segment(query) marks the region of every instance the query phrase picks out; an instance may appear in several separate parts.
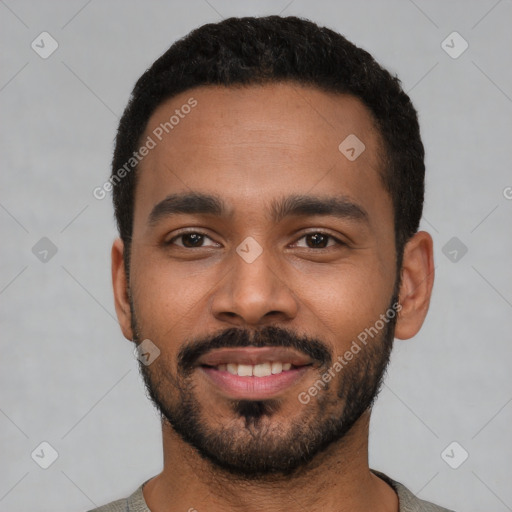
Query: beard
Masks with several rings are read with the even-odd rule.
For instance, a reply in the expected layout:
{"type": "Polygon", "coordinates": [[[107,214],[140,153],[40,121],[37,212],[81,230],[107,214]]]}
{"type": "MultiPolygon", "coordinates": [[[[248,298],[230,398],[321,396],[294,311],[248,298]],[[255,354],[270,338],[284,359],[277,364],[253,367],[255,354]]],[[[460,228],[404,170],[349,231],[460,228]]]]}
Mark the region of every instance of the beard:
{"type": "MultiPolygon", "coordinates": [[[[211,350],[224,347],[269,346],[289,347],[308,355],[315,363],[319,379],[333,365],[333,355],[327,344],[320,340],[274,326],[268,326],[256,332],[240,328],[230,328],[212,336],[185,342],[177,357],[176,373],[171,372],[174,365],[163,354],[150,365],[144,365],[139,359],[139,366],[149,397],[160,414],[162,421],[167,424],[206,461],[236,477],[250,479],[291,475],[304,468],[332,444],[342,440],[364,413],[371,409],[381,387],[392,349],[396,319],[396,314],[336,375],[330,382],[324,382],[316,395],[306,405],[297,399],[283,398],[252,400],[226,399],[228,410],[224,406],[221,414],[208,403],[201,402],[193,378],[198,358],[211,350]],[[284,410],[293,413],[286,416],[284,410]]],[[[135,308],[131,299],[133,340],[138,344],[143,338],[135,313],[135,308]]],[[[391,301],[389,309],[398,301],[396,292],[391,301]]]]}

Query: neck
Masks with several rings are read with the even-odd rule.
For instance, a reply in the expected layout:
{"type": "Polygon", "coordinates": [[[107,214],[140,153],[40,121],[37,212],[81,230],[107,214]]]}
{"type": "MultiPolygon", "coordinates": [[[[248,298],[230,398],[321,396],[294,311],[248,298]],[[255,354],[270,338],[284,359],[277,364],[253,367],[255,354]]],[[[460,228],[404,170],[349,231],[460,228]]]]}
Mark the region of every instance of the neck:
{"type": "Polygon", "coordinates": [[[394,491],[382,480],[370,472],[368,464],[368,434],[370,413],[365,413],[341,441],[330,446],[310,463],[289,476],[272,475],[267,478],[250,479],[237,477],[220,469],[201,457],[194,448],[184,442],[167,423],[163,423],[164,470],[144,486],[143,493],[147,504],[152,512],[197,511],[219,512],[228,510],[250,512],[262,511],[275,512],[289,511],[290,507],[315,512],[360,512],[371,510],[378,512],[398,512],[398,499],[394,491]]]}

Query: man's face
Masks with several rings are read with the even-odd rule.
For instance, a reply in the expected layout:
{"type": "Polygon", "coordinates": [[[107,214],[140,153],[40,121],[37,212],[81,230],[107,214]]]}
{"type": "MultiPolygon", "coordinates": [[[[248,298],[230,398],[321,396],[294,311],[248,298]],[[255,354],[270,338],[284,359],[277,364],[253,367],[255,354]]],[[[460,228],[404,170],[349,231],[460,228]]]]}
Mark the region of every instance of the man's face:
{"type": "Polygon", "coordinates": [[[140,366],[153,399],[173,429],[211,461],[231,471],[247,475],[292,471],[343,436],[373,401],[387,362],[393,338],[393,322],[386,323],[348,362],[345,355],[362,332],[374,325],[395,301],[396,261],[392,204],[379,175],[380,140],[367,109],[356,99],[289,84],[275,84],[258,87],[236,88],[207,87],[190,90],[162,104],[151,117],[143,141],[150,135],[157,143],[138,166],[129,284],[134,340],[150,339],[162,353],[150,366],[140,366]],[[179,109],[179,122],[158,140],[154,134],[179,109]],[[306,404],[297,398],[316,385],[317,391],[306,404]],[[331,368],[332,378],[320,385],[317,381],[331,368]],[[181,109],[192,96],[198,103],[191,109],[181,109]],[[364,144],[364,151],[357,156],[362,147],[354,142],[353,134],[364,144]],[[342,357],[342,369],[332,367],[342,357]]]}

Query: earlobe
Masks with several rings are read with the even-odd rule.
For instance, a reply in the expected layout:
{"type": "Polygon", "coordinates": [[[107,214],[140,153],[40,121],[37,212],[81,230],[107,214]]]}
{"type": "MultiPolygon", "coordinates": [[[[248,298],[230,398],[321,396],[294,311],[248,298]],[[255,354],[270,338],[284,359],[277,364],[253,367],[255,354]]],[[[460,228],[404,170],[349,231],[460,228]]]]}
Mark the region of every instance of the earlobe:
{"type": "Polygon", "coordinates": [[[124,242],[119,238],[114,241],[111,252],[112,266],[112,280],[115,304],[116,312],[121,329],[126,339],[133,340],[133,333],[131,327],[131,314],[127,279],[124,260],[124,242]]]}
{"type": "Polygon", "coordinates": [[[420,329],[428,312],[434,279],[433,244],[432,237],[427,232],[421,231],[412,236],[405,246],[401,274],[401,283],[399,295],[399,302],[401,307],[395,329],[395,337],[401,339],[408,339],[414,336],[420,329]]]}

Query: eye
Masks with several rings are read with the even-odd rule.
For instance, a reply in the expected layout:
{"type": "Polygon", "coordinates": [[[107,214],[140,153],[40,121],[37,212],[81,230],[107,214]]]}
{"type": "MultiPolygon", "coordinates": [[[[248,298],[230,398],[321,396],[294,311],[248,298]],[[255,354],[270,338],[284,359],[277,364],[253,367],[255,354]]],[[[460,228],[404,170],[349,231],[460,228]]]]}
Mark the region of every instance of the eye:
{"type": "Polygon", "coordinates": [[[184,232],[172,238],[166,242],[166,245],[177,245],[178,247],[189,248],[213,247],[219,245],[214,242],[212,245],[204,245],[204,241],[207,240],[213,241],[210,237],[203,233],[194,231],[184,232]],[[177,240],[181,240],[181,243],[176,243],[177,240]]]}
{"type": "Polygon", "coordinates": [[[304,235],[298,241],[304,239],[306,243],[306,246],[301,246],[296,244],[296,246],[303,247],[311,249],[324,249],[336,245],[346,245],[338,239],[331,235],[327,233],[321,232],[312,232],[304,235]],[[333,243],[329,243],[330,239],[333,243]]]}

